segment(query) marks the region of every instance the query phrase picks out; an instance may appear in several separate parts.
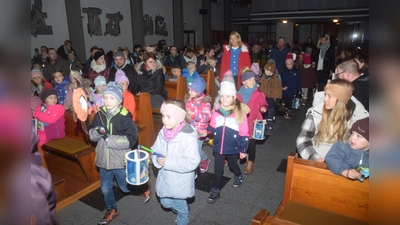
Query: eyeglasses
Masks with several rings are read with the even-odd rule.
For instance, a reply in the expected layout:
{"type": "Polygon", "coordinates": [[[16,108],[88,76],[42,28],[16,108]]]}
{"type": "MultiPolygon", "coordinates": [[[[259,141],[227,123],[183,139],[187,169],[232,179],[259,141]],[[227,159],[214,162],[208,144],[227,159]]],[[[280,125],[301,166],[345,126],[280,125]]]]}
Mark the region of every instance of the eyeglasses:
{"type": "Polygon", "coordinates": [[[332,77],[338,78],[340,74],[344,73],[345,72],[347,71],[343,71],[339,73],[335,73],[331,74],[334,76],[332,77]]]}

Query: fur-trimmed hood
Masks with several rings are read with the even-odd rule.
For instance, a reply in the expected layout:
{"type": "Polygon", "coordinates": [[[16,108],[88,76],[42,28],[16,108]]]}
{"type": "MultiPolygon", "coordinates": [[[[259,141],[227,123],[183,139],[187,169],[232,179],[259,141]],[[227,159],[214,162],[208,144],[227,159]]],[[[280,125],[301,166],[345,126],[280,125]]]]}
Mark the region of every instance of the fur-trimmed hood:
{"type": "MultiPolygon", "coordinates": [[[[246,44],[242,42],[242,44],[241,51],[244,52],[249,52],[249,49],[246,44]]],[[[225,52],[226,51],[230,51],[230,48],[232,48],[228,45],[224,45],[225,52]]]]}
{"type": "MultiPolygon", "coordinates": [[[[144,62],[140,62],[136,67],[135,70],[137,71],[138,75],[142,75],[143,73],[142,69],[143,70],[142,66],[143,67],[144,62]]],[[[158,60],[156,60],[157,64],[156,62],[156,69],[151,71],[153,72],[151,73],[153,73],[158,70],[163,68],[163,67],[162,63],[158,60]]]]}
{"type": "MultiPolygon", "coordinates": [[[[206,95],[203,93],[198,100],[202,103],[210,103],[210,105],[212,101],[212,97],[210,95],[206,95]]],[[[190,100],[191,99],[189,93],[186,93],[184,97],[184,102],[186,102],[190,100]]]]}

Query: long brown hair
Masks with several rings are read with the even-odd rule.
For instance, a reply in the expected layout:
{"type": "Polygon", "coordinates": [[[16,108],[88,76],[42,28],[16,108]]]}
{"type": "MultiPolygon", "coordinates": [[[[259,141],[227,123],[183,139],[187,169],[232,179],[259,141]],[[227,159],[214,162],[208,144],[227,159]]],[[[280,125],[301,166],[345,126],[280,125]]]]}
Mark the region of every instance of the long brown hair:
{"type": "MultiPolygon", "coordinates": [[[[323,107],[322,113],[322,117],[321,121],[318,125],[318,132],[315,136],[314,140],[316,145],[324,142],[331,143],[343,141],[347,138],[346,136],[348,133],[348,126],[347,122],[353,114],[355,106],[354,102],[350,99],[347,104],[343,103],[338,100],[333,108],[329,110],[323,107]]],[[[331,84],[336,84],[346,88],[352,91],[355,89],[352,83],[346,80],[342,79],[336,79],[331,82],[331,84]]]]}

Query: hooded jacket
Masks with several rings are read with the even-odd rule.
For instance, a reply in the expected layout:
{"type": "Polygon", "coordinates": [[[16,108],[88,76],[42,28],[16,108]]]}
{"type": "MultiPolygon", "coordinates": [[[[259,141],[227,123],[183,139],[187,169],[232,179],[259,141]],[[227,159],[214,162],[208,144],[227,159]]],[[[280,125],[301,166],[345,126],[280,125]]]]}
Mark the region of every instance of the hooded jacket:
{"type": "MultiPolygon", "coordinates": [[[[240,52],[238,62],[238,84],[236,84],[238,90],[241,86],[243,84],[239,81],[241,81],[241,74],[242,76],[241,70],[246,66],[250,68],[251,66],[251,62],[250,58],[249,49],[246,44],[242,42],[242,46],[240,52]]],[[[224,75],[229,69],[230,71],[230,51],[231,49],[229,45],[224,45],[223,48],[223,54],[221,63],[220,74],[219,80],[222,81],[224,75]]]]}
{"type": "Polygon", "coordinates": [[[277,74],[273,74],[273,76],[266,78],[268,77],[264,74],[260,79],[260,89],[264,94],[267,98],[273,98],[274,100],[278,98],[278,99],[282,99],[282,83],[277,74]]]}
{"type": "Polygon", "coordinates": [[[207,96],[203,94],[196,99],[196,101],[193,97],[192,99],[189,94],[185,94],[186,110],[192,112],[192,114],[190,118],[190,124],[196,128],[197,132],[204,130],[208,127],[210,119],[211,119],[211,105],[212,99],[208,94],[207,96]]]}
{"type": "Polygon", "coordinates": [[[44,105],[40,104],[36,108],[34,115],[34,117],[38,119],[38,135],[40,140],[39,144],[41,146],[47,142],[54,139],[65,138],[65,120],[64,116],[65,110],[61,104],[50,105],[46,109],[44,105]]]}
{"type": "Polygon", "coordinates": [[[132,121],[132,116],[127,109],[121,106],[114,112],[114,115],[109,117],[105,105],[100,110],[94,117],[89,127],[89,134],[90,140],[97,142],[96,151],[96,166],[109,170],[114,169],[121,169],[125,168],[125,153],[131,150],[137,141],[138,131],[136,124],[132,121]],[[106,127],[108,131],[108,136],[107,141],[103,139],[103,135],[98,133],[96,129],[100,127],[106,127]]]}
{"type": "Polygon", "coordinates": [[[191,125],[186,124],[172,140],[168,142],[165,142],[164,133],[161,129],[154,144],[151,149],[161,154],[165,155],[166,159],[164,166],[158,164],[156,155],[150,156],[155,167],[159,169],[155,188],[157,195],[161,198],[168,197],[173,198],[184,199],[192,197],[195,195],[195,170],[200,162],[200,156],[198,152],[197,133],[191,125]]]}
{"type": "Polygon", "coordinates": [[[156,66],[155,70],[146,71],[144,62],[139,63],[137,67],[136,66],[136,71],[138,75],[137,78],[137,92],[135,93],[142,92],[147,92],[151,95],[161,95],[165,100],[168,98],[168,94],[164,86],[165,84],[165,78],[164,76],[162,67],[163,67],[162,63],[158,60],[156,60],[156,66]]]}

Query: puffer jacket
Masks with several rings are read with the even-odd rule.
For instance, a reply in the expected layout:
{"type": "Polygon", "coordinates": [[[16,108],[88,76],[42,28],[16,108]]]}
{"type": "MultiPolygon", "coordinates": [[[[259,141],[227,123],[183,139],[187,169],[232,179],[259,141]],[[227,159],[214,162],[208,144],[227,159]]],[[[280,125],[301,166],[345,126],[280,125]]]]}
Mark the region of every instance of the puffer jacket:
{"type": "Polygon", "coordinates": [[[165,79],[162,67],[163,67],[162,63],[158,60],[157,61],[156,68],[155,70],[151,70],[149,71],[145,69],[145,65],[144,62],[139,63],[136,68],[136,71],[138,75],[137,78],[137,88],[138,88],[137,92],[147,92],[151,95],[161,95],[165,100],[168,98],[168,94],[164,86],[165,84],[165,79]]]}
{"type": "Polygon", "coordinates": [[[165,141],[164,134],[162,130],[159,133],[157,139],[151,149],[166,156],[166,160],[163,168],[157,161],[157,156],[152,154],[151,158],[154,166],[159,169],[155,188],[157,195],[161,198],[167,197],[183,199],[193,197],[195,194],[195,170],[200,162],[200,156],[198,152],[197,133],[191,125],[186,124],[172,140],[168,142],[165,141]]]}
{"type": "Polygon", "coordinates": [[[212,99],[208,94],[207,96],[203,93],[200,97],[196,99],[190,98],[189,94],[185,94],[186,110],[192,112],[192,114],[190,118],[190,124],[195,127],[198,133],[200,130],[204,130],[208,127],[210,119],[211,119],[211,105],[212,99]]]}
{"type": "Polygon", "coordinates": [[[121,169],[125,168],[125,163],[124,161],[126,152],[130,151],[137,141],[138,131],[136,124],[133,121],[130,112],[122,106],[116,110],[113,116],[109,117],[106,110],[105,106],[103,106],[94,118],[89,126],[89,134],[90,140],[97,142],[96,151],[96,166],[109,170],[114,169],[121,169]],[[100,127],[106,127],[108,130],[108,142],[103,139],[103,135],[98,133],[96,129],[100,127]]]}
{"type": "Polygon", "coordinates": [[[217,106],[213,113],[211,118],[210,125],[207,130],[214,134],[214,138],[213,147],[214,152],[221,155],[224,154],[237,154],[241,152],[246,153],[248,146],[248,139],[249,141],[248,133],[248,129],[247,116],[243,116],[244,121],[240,124],[237,123],[235,117],[237,116],[233,113],[224,118],[223,114],[219,110],[221,106],[217,106]]]}

